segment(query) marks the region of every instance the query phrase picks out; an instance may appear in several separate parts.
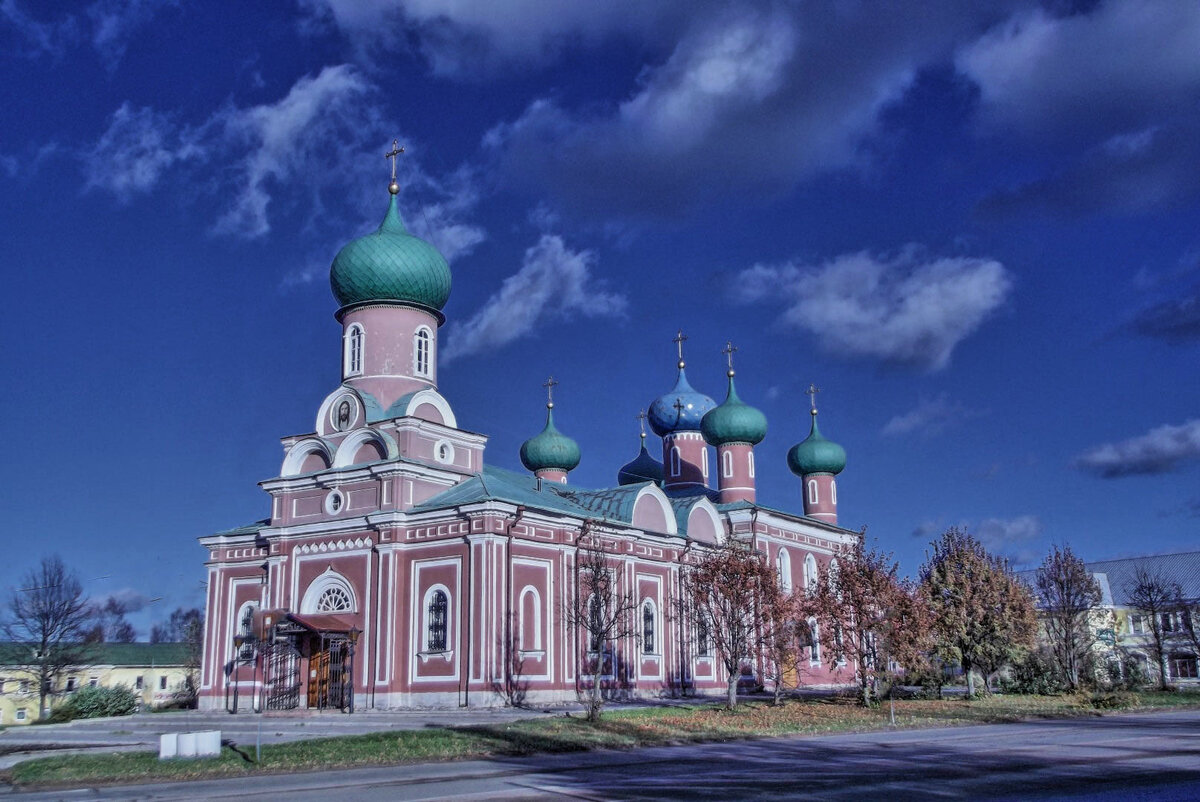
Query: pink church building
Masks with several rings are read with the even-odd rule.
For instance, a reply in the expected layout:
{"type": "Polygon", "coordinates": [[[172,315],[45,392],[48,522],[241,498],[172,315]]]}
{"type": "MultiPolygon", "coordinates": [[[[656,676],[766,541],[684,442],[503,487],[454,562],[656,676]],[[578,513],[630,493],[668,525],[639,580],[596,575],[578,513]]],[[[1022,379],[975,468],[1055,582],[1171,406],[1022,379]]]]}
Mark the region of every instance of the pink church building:
{"type": "MultiPolygon", "coordinates": [[[[398,213],[394,180],[387,212],[378,230],[345,244],[332,263],[330,279],[342,326],[341,383],[320,403],[312,431],[285,437],[279,475],[259,483],[270,497],[269,515],[257,523],[199,538],[208,553],[207,620],[199,700],[205,709],[328,709],[487,706],[510,702],[514,687],[531,703],[573,700],[591,684],[597,645],[564,621],[577,592],[576,569],[581,539],[603,542],[622,592],[631,592],[638,606],[636,635],[603,645],[604,686],[614,694],[648,696],[723,692],[727,680],[703,626],[677,615],[681,566],[696,553],[734,539],[750,544],[777,568],[784,587],[798,592],[821,580],[838,549],[860,536],[838,526],[836,477],[845,465],[844,449],[820,436],[814,406],[809,437],[788,452],[788,467],[801,478],[802,513],[757,505],[755,447],[767,434],[764,414],[738,398],[731,361],[725,399],[721,404],[691,388],[679,339],[676,385],[650,403],[648,421],[662,444],[662,462],[645,447],[616,473],[616,487],[586,488],[570,483],[569,474],[580,462],[579,445],[556,429],[550,402],[544,430],[521,447],[520,460],[529,473],[514,472],[486,462],[487,436],[461,427],[450,402],[438,392],[438,333],[451,286],[450,268],[434,247],[408,233],[398,213]]],[[[854,680],[829,668],[814,624],[804,682],[826,686],[854,680]]],[[[761,657],[750,657],[741,677],[747,688],[769,683],[761,657]]]]}

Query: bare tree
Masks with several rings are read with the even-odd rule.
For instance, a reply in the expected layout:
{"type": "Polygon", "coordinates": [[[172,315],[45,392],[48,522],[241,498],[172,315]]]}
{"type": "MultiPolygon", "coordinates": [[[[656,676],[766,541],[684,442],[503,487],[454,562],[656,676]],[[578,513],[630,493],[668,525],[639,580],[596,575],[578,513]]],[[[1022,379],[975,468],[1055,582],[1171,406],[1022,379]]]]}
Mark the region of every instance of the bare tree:
{"type": "Polygon", "coordinates": [[[1035,585],[1041,617],[1054,660],[1069,688],[1073,691],[1079,687],[1081,671],[1096,639],[1089,621],[1091,612],[1101,601],[1101,588],[1081,559],[1067,545],[1060,548],[1055,545],[1036,572],[1035,585]]]}
{"type": "Polygon", "coordinates": [[[695,564],[684,567],[681,574],[682,595],[699,626],[703,626],[726,671],[727,677],[727,705],[730,710],[736,708],[738,683],[741,677],[743,662],[762,652],[771,650],[773,640],[780,636],[788,618],[782,604],[783,595],[773,568],[766,563],[761,554],[738,542],[732,542],[722,547],[701,554],[695,564]]]}
{"type": "Polygon", "coordinates": [[[1152,573],[1140,566],[1135,571],[1134,579],[1125,586],[1128,604],[1142,615],[1146,625],[1146,632],[1150,637],[1147,647],[1158,668],[1160,690],[1168,690],[1167,658],[1169,653],[1171,636],[1175,630],[1174,619],[1178,609],[1178,600],[1182,594],[1180,588],[1168,580],[1159,572],[1152,573]]]}
{"type": "Polygon", "coordinates": [[[155,625],[151,628],[150,643],[182,643],[187,645],[187,674],[185,680],[185,689],[193,700],[198,691],[198,678],[202,656],[205,616],[202,608],[185,608],[181,607],[173,611],[165,623],[155,625]]]}
{"type": "Polygon", "coordinates": [[[604,549],[600,537],[582,533],[577,543],[576,574],[576,590],[571,602],[566,605],[563,618],[566,624],[584,637],[584,661],[592,679],[587,701],[587,719],[592,722],[599,721],[604,703],[603,686],[606,664],[616,673],[618,656],[613,652],[613,644],[636,635],[634,612],[639,608],[632,589],[621,590],[616,571],[604,549]]]}
{"type": "Polygon", "coordinates": [[[773,685],[773,705],[781,705],[789,677],[793,678],[794,685],[798,686],[804,669],[801,655],[808,643],[810,634],[799,599],[795,594],[784,593],[781,588],[777,598],[760,605],[760,616],[761,638],[765,659],[764,672],[773,685]]]}
{"type": "Polygon", "coordinates": [[[87,632],[86,639],[95,643],[133,643],[136,639],[136,632],[125,616],[130,609],[128,604],[110,596],[105,602],[93,605],[91,612],[94,622],[87,632]]]}
{"type": "Polygon", "coordinates": [[[524,707],[530,683],[525,677],[525,659],[521,651],[520,635],[518,628],[520,622],[516,613],[510,611],[505,617],[505,625],[502,632],[497,635],[497,650],[505,657],[501,675],[493,680],[493,692],[503,697],[507,706],[514,707],[524,707]]]}
{"type": "Polygon", "coordinates": [[[39,704],[39,718],[48,715],[47,697],[58,692],[61,678],[73,669],[89,662],[90,651],[85,639],[92,612],[76,574],[66,567],[59,556],[54,555],[43,559],[38,567],[30,570],[23,576],[21,586],[10,595],[3,628],[5,638],[12,643],[14,662],[34,676],[38,684],[39,704]]]}

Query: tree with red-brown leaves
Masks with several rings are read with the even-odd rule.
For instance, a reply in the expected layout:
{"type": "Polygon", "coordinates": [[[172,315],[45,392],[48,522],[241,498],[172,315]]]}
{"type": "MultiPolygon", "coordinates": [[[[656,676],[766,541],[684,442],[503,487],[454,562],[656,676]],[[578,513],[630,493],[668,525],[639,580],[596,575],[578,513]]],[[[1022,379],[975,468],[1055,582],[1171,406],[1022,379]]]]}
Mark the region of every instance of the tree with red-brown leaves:
{"type": "Polygon", "coordinates": [[[836,670],[848,664],[852,666],[859,685],[863,704],[868,706],[878,700],[878,681],[888,673],[892,665],[913,665],[923,651],[928,625],[927,609],[908,582],[898,576],[898,565],[891,555],[867,546],[863,537],[853,544],[840,549],[816,588],[811,590],[804,604],[817,620],[820,631],[826,633],[822,653],[836,670]]]}
{"type": "Polygon", "coordinates": [[[783,602],[785,595],[780,587],[776,573],[760,553],[741,542],[732,542],[719,548],[702,553],[694,564],[685,565],[681,573],[682,595],[686,612],[708,633],[708,637],[727,673],[727,707],[734,710],[737,703],[737,689],[744,662],[770,650],[770,646],[787,619],[783,602]]]}

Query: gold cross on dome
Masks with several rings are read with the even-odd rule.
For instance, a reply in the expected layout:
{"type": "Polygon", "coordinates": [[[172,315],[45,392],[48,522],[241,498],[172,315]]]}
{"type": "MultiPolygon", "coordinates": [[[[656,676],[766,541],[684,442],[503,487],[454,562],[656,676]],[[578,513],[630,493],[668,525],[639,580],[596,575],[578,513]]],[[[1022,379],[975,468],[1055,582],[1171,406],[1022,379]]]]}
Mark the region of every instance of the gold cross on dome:
{"type": "Polygon", "coordinates": [[[677,349],[679,360],[683,361],[683,343],[689,338],[683,334],[682,329],[680,329],[675,337],[672,341],[677,345],[677,349]]]}
{"type": "Polygon", "coordinates": [[[551,375],[546,382],[542,386],[547,389],[548,403],[552,405],[553,401],[553,388],[559,384],[551,375]]]}
{"type": "Polygon", "coordinates": [[[815,384],[810,383],[809,388],[804,393],[809,395],[811,400],[811,408],[814,412],[816,409],[815,398],[820,389],[815,386],[815,384]]]}
{"type": "Polygon", "coordinates": [[[727,341],[726,345],[722,352],[727,355],[728,368],[732,371],[733,369],[733,353],[739,349],[732,345],[731,341],[727,341]]]}
{"type": "Polygon", "coordinates": [[[404,147],[398,146],[398,140],[394,139],[393,141],[392,150],[385,154],[385,159],[391,159],[391,178],[393,182],[396,180],[396,175],[397,157],[405,152],[404,147]]]}

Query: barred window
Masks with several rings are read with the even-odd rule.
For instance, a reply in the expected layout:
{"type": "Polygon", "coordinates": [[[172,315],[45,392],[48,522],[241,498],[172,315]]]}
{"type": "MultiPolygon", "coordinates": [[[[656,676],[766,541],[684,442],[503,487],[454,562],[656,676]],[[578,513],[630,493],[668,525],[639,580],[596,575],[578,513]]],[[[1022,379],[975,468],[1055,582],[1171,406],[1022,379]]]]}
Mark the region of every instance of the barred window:
{"type": "Polygon", "coordinates": [[[431,652],[447,651],[447,621],[448,599],[446,594],[440,590],[436,590],[431,596],[428,607],[427,650],[431,652]]]}
{"type": "Polygon", "coordinates": [[[705,616],[702,614],[697,618],[696,625],[696,631],[697,653],[700,656],[710,656],[712,648],[709,626],[705,616]]]}

